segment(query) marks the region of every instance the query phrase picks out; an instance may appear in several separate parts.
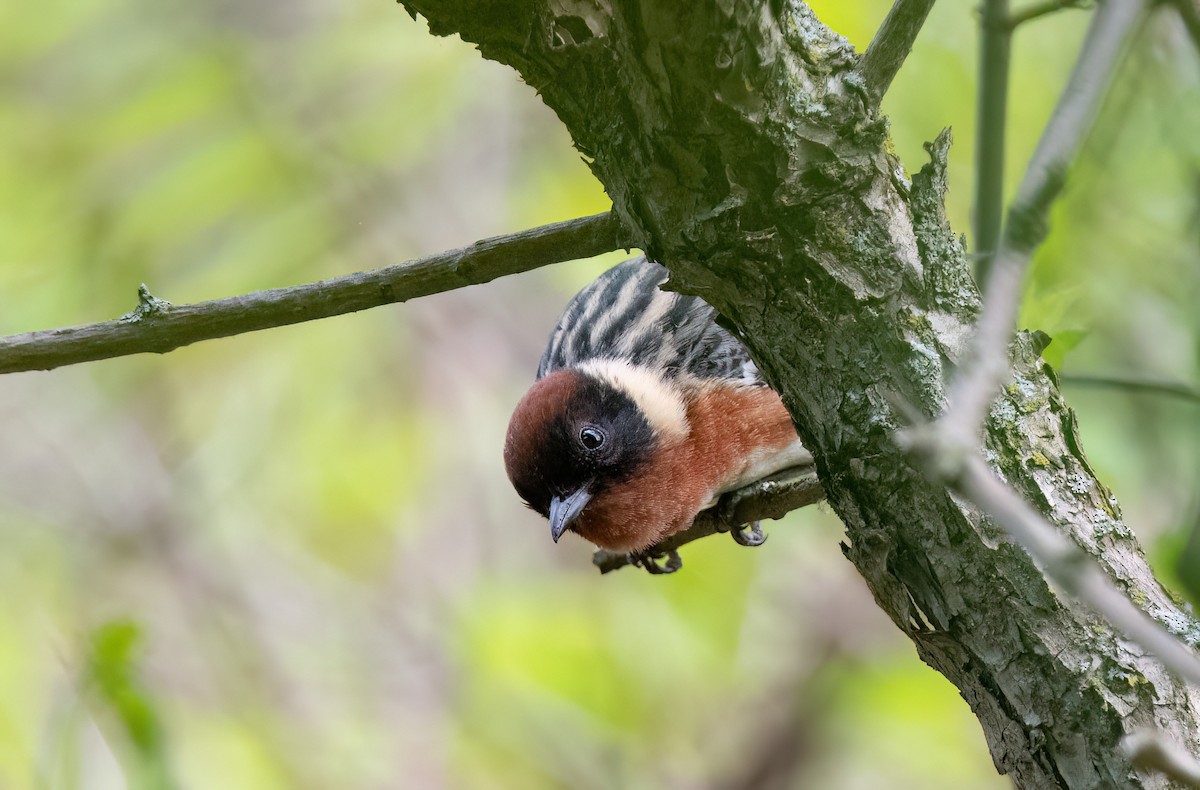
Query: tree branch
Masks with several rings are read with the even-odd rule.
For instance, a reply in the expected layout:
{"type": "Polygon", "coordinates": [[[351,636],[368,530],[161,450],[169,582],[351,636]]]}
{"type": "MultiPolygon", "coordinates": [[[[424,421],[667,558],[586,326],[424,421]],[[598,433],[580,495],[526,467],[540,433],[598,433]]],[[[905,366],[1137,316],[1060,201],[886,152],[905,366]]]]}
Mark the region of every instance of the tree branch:
{"type": "MultiPolygon", "coordinates": [[[[716,505],[700,513],[691,527],[672,536],[654,547],[655,552],[670,553],[693,541],[730,530],[731,526],[738,526],[768,519],[779,519],[793,510],[816,503],[825,497],[814,467],[806,466],[784,471],[724,495],[716,505]]],[[[632,564],[634,559],[628,554],[600,549],[593,554],[593,564],[604,574],[632,564]]]]}
{"type": "Polygon", "coordinates": [[[1200,686],[1200,658],[1136,606],[1114,586],[1113,581],[1077,546],[1060,533],[1011,488],[1000,481],[982,458],[972,455],[952,482],[953,487],[1002,524],[1035,559],[1045,574],[1069,594],[1083,601],[1115,627],[1147,650],[1181,678],[1200,686]]]}
{"type": "Polygon", "coordinates": [[[1147,730],[1142,730],[1126,736],[1121,743],[1122,750],[1134,764],[1143,770],[1162,773],[1173,781],[1190,788],[1200,788],[1200,762],[1194,756],[1173,743],[1166,741],[1157,733],[1147,730]]]}
{"type": "MultiPolygon", "coordinates": [[[[938,422],[909,434],[925,457],[930,469],[985,513],[995,517],[1029,553],[1045,574],[1070,594],[1077,597],[1182,678],[1200,686],[1200,662],[1194,653],[1117,590],[1110,577],[1077,546],[1056,530],[1022,496],[998,479],[976,449],[986,412],[1002,382],[1011,373],[1008,348],[1020,294],[1022,276],[1030,255],[1046,234],[1046,216],[1098,110],[1120,56],[1146,10],[1145,2],[1106,2],[1097,13],[1068,84],[1034,154],[1008,218],[974,342],[972,363],[956,381],[951,392],[950,412],[938,422]]],[[[1185,633],[1193,642],[1200,634],[1185,633]]]]}
{"type": "Polygon", "coordinates": [[[976,115],[976,171],[974,213],[974,247],[977,252],[976,277],[981,284],[987,280],[1000,238],[1002,224],[1008,80],[1010,68],[1011,30],[1008,26],[1008,0],[984,0],[980,16],[979,82],[976,115]]]}
{"type": "Polygon", "coordinates": [[[1083,7],[1088,0],[1045,0],[1015,12],[1010,12],[1009,0],[983,0],[979,24],[980,36],[979,79],[976,119],[976,170],[974,212],[974,247],[977,252],[976,279],[981,283],[987,281],[1000,239],[1004,206],[1004,173],[1008,88],[1013,32],[1019,25],[1058,10],[1083,7]]]}
{"type": "Polygon", "coordinates": [[[881,102],[896,74],[907,57],[916,38],[936,0],[896,0],[867,49],[858,68],[870,96],[876,105],[881,102]]]}
{"type": "Polygon", "coordinates": [[[360,272],[307,284],[261,291],[193,304],[173,305],[153,297],[141,286],[139,308],[119,319],[82,326],[30,332],[0,338],[0,374],[33,370],[47,370],[67,365],[146,352],[164,353],[192,343],[339,315],[486,282],[553,263],[592,256],[632,245],[613,214],[605,213],[487,239],[467,247],[367,272],[360,272]]]}
{"type": "Polygon", "coordinates": [[[950,410],[941,422],[948,438],[962,442],[963,446],[975,446],[986,409],[1009,371],[1007,348],[1016,318],[1024,273],[1033,252],[1048,232],[1048,209],[1063,188],[1069,170],[1097,113],[1128,40],[1147,10],[1145,0],[1125,0],[1103,3],[1095,13],[1081,53],[1027,169],[1008,214],[1001,240],[988,278],[983,311],[978,322],[968,365],[955,381],[950,392],[950,410]]]}
{"type": "Polygon", "coordinates": [[[988,290],[974,345],[973,366],[954,384],[950,413],[936,424],[934,437],[925,436],[925,450],[935,470],[984,512],[994,515],[1025,548],[1049,577],[1086,603],[1182,677],[1200,685],[1200,663],[1194,654],[1134,606],[1084,553],[1060,534],[1013,490],[998,481],[974,449],[988,404],[1010,370],[1008,344],[1020,295],[1022,274],[1031,254],[1046,233],[1046,216],[1086,135],[1127,42],[1146,10],[1144,2],[1107,2],[1099,9],[1069,82],[1035,152],[1012,208],[988,290]]]}
{"type": "Polygon", "coordinates": [[[1023,24],[1049,14],[1062,10],[1070,8],[1082,9],[1088,6],[1091,0],[1044,0],[1031,4],[1019,11],[1013,13],[1006,19],[1006,26],[1010,31],[1023,24]]]}
{"type": "Polygon", "coordinates": [[[1200,389],[1179,382],[1139,378],[1130,376],[1074,374],[1060,373],[1059,378],[1064,384],[1085,387],[1118,389],[1134,392],[1169,396],[1200,403],[1200,389]]]}
{"type": "Polygon", "coordinates": [[[974,504],[997,519],[1022,544],[1050,579],[1084,602],[1183,678],[1200,685],[1200,659],[1114,587],[1112,581],[1079,547],[1069,541],[1008,486],[997,479],[980,456],[964,449],[973,446],[988,403],[1009,369],[1007,346],[1019,301],[1022,276],[1030,256],[1045,234],[1049,207],[1059,192],[1105,94],[1118,60],[1146,7],[1140,3],[1107,3],[1097,15],[1068,84],[1045,131],[1009,214],[996,271],[989,272],[989,264],[1000,229],[1007,79],[1012,29],[1018,24],[1074,3],[1061,1],[1038,4],[1010,18],[1007,0],[985,0],[981,24],[982,38],[977,197],[976,205],[977,243],[982,252],[980,272],[990,280],[975,345],[975,365],[956,384],[951,409],[938,431],[942,432],[926,450],[940,456],[929,459],[933,467],[974,504]]]}

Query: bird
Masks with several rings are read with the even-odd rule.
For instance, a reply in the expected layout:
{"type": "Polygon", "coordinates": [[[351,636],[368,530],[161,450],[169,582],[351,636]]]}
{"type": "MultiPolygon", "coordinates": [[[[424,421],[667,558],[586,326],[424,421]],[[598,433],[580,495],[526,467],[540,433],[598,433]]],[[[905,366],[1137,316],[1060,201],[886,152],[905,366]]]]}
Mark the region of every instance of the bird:
{"type": "Polygon", "coordinates": [[[641,257],[613,266],[571,299],[551,334],[533,383],[514,409],[502,449],[507,474],[520,499],[548,520],[554,543],[569,531],[604,549],[645,559],[663,539],[689,528],[699,512],[714,505],[721,495],[788,468],[813,462],[779,396],[767,383],[744,345],[717,321],[717,311],[699,297],[661,289],[669,277],[667,268],[641,257]]]}

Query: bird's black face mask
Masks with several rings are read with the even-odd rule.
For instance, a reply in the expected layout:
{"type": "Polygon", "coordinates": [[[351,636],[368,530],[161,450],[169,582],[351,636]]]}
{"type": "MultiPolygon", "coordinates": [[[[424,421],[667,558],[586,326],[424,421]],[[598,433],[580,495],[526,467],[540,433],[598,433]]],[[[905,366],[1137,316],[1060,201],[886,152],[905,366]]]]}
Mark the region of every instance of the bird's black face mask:
{"type": "Polygon", "coordinates": [[[586,375],[576,374],[579,380],[568,396],[565,406],[542,426],[534,459],[508,459],[510,477],[521,497],[534,509],[550,520],[551,537],[556,541],[582,513],[589,502],[609,486],[634,476],[648,460],[654,448],[654,431],[632,397],[603,381],[586,375]]]}

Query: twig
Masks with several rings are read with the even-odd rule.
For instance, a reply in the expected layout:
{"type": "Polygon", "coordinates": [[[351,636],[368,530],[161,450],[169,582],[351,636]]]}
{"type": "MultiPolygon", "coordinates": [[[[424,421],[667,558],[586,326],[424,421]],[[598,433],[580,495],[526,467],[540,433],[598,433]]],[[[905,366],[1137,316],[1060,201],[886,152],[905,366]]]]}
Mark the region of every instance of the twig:
{"type": "Polygon", "coordinates": [[[1025,23],[1060,10],[1072,8],[1079,9],[1088,7],[1090,0],[1043,0],[1040,2],[1036,2],[1019,11],[1012,13],[1007,20],[1006,25],[1010,31],[1025,23]]]}
{"type": "Polygon", "coordinates": [[[1065,384],[1088,387],[1120,389],[1151,394],[1164,395],[1200,403],[1200,389],[1178,382],[1122,376],[1112,376],[1081,374],[1059,374],[1059,379],[1065,384]]]}
{"type": "Polygon", "coordinates": [[[1160,734],[1152,731],[1138,731],[1125,736],[1121,742],[1121,749],[1135,766],[1145,771],[1156,771],[1165,775],[1172,780],[1190,788],[1200,788],[1200,761],[1175,743],[1166,741],[1160,734]]]}
{"type": "Polygon", "coordinates": [[[881,101],[908,54],[935,0],[896,0],[867,49],[858,68],[869,94],[877,105],[881,101]]]}
{"type": "Polygon", "coordinates": [[[1000,238],[1002,224],[1007,101],[1011,46],[1011,28],[1008,24],[1008,0],[984,0],[980,16],[979,88],[976,117],[976,172],[974,214],[977,282],[987,281],[1000,238]]]}
{"type": "Polygon", "coordinates": [[[985,411],[1008,372],[1007,346],[1015,321],[1024,272],[1032,253],[1047,233],[1049,207],[1062,189],[1069,166],[1073,162],[1096,115],[1126,44],[1146,11],[1146,0],[1123,0],[1103,3],[1094,15],[1084,45],[1067,84],[1048,123],[1009,210],[1004,230],[987,282],[985,301],[966,368],[951,385],[949,413],[941,420],[945,438],[959,441],[963,447],[975,446],[985,411]]]}
{"type": "Polygon", "coordinates": [[[1136,606],[1116,588],[1107,574],[1077,546],[1056,529],[1019,495],[998,479],[980,455],[973,455],[967,458],[951,485],[983,511],[993,516],[1031,555],[1049,578],[1071,595],[1084,602],[1116,628],[1155,656],[1169,669],[1191,683],[1200,685],[1200,660],[1192,651],[1136,606]]]}
{"type": "Polygon", "coordinates": [[[139,309],[119,319],[93,324],[0,337],[0,374],[32,370],[46,370],[73,364],[145,352],[164,353],[195,342],[335,316],[472,285],[562,261],[588,257],[631,245],[613,214],[605,213],[479,241],[471,246],[388,267],[285,288],[266,290],[194,304],[170,305],[140,289],[139,309]]]}
{"type": "MultiPolygon", "coordinates": [[[[695,540],[729,530],[731,525],[742,525],[766,519],[778,519],[791,511],[817,502],[825,497],[814,467],[806,466],[784,471],[727,494],[713,507],[700,513],[690,528],[667,539],[656,546],[655,550],[665,552],[673,551],[695,540]]],[[[629,554],[598,549],[593,556],[593,563],[603,575],[634,563],[629,554]]]]}

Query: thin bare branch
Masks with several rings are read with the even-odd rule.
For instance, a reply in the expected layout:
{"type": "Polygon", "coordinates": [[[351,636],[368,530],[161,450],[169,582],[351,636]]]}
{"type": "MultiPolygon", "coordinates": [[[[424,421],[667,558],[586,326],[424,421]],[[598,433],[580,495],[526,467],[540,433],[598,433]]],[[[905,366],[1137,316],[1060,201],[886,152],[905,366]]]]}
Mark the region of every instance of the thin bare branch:
{"type": "Polygon", "coordinates": [[[1200,686],[1200,661],[1194,652],[1138,608],[1121,592],[1117,590],[1109,576],[1084,552],[1047,521],[1015,491],[999,480],[980,456],[973,454],[966,458],[958,476],[951,481],[952,487],[982,510],[992,516],[1029,552],[1047,577],[1069,594],[1085,603],[1121,632],[1154,655],[1169,669],[1187,681],[1200,686]]]}
{"type": "Polygon", "coordinates": [[[272,289],[193,304],[174,305],[152,297],[142,285],[139,308],[119,319],[82,326],[30,332],[0,338],[0,374],[33,370],[47,370],[67,365],[146,352],[165,353],[196,342],[339,315],[465,287],[558,262],[592,256],[631,245],[613,214],[604,213],[483,240],[467,247],[379,269],[285,288],[272,289]]]}
{"type": "Polygon", "coordinates": [[[916,38],[936,0],[896,0],[893,6],[868,47],[858,68],[870,95],[877,105],[882,100],[896,74],[907,57],[916,38]]]}
{"type": "MultiPolygon", "coordinates": [[[[672,536],[655,547],[656,552],[666,553],[674,551],[692,541],[722,532],[728,532],[731,526],[748,524],[765,519],[778,519],[791,511],[817,502],[825,497],[814,467],[806,466],[784,471],[723,496],[716,506],[701,512],[689,529],[672,536]]],[[[629,554],[598,549],[593,556],[593,564],[604,574],[635,563],[629,554]]]]}
{"type": "Polygon", "coordinates": [[[1041,0],[1041,2],[1035,2],[1018,11],[1014,12],[1009,16],[1006,24],[1010,31],[1025,23],[1064,9],[1077,9],[1088,8],[1091,4],[1091,0],[1041,0]]]}
{"type": "Polygon", "coordinates": [[[1008,0],[984,0],[980,17],[979,89],[976,112],[976,172],[974,210],[974,245],[976,252],[976,279],[981,283],[987,280],[1000,237],[1002,227],[1007,101],[1011,46],[1011,29],[1008,24],[1008,0]]]}
{"type": "Polygon", "coordinates": [[[1165,775],[1175,782],[1187,787],[1200,788],[1200,761],[1175,743],[1167,741],[1160,733],[1149,731],[1139,731],[1126,736],[1122,741],[1121,748],[1135,766],[1145,771],[1155,771],[1165,775]]]}
{"type": "Polygon", "coordinates": [[[1059,374],[1059,378],[1064,384],[1087,387],[1115,389],[1173,397],[1200,403],[1200,389],[1180,382],[1132,377],[1078,374],[1059,374]]]}
{"type": "Polygon", "coordinates": [[[1087,7],[1091,0],[1046,0],[1032,4],[1020,10],[1010,12],[1009,0],[983,0],[980,17],[979,88],[976,117],[976,174],[973,218],[977,281],[983,283],[988,279],[992,262],[1000,241],[1004,207],[1004,177],[1007,101],[1013,31],[1021,24],[1062,9],[1087,7]]]}
{"type": "Polygon", "coordinates": [[[942,421],[942,429],[965,446],[975,446],[985,411],[1008,372],[1007,346],[1014,326],[1025,269],[1033,252],[1047,234],[1049,209],[1065,183],[1066,176],[1091,126],[1127,44],[1148,9],[1144,0],[1103,3],[1094,15],[1084,45],[1067,84],[1048,123],[1009,210],[1004,230],[987,282],[984,304],[967,366],[951,386],[949,412],[942,421]]]}

